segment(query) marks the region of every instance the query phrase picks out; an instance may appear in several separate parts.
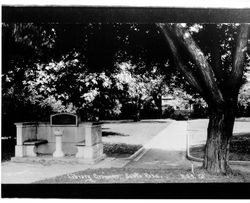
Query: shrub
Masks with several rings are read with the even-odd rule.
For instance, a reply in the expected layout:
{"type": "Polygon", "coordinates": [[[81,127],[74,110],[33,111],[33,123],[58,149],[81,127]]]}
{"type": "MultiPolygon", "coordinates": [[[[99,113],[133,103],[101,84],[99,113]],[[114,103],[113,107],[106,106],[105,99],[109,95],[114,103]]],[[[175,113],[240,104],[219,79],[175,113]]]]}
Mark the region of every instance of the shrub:
{"type": "Polygon", "coordinates": [[[162,117],[165,118],[172,118],[172,116],[173,116],[175,111],[173,107],[169,105],[168,104],[164,110],[163,109],[163,113],[162,117]]]}
{"type": "Polygon", "coordinates": [[[173,115],[171,117],[172,119],[179,120],[188,120],[189,116],[190,116],[190,112],[189,111],[179,110],[175,110],[173,115]]]}
{"type": "Polygon", "coordinates": [[[238,107],[237,117],[250,117],[250,104],[248,105],[243,105],[239,104],[238,107]]]}
{"type": "Polygon", "coordinates": [[[193,111],[190,116],[192,118],[207,118],[208,116],[208,108],[201,105],[202,104],[196,103],[198,104],[194,104],[193,107],[193,111]]]}

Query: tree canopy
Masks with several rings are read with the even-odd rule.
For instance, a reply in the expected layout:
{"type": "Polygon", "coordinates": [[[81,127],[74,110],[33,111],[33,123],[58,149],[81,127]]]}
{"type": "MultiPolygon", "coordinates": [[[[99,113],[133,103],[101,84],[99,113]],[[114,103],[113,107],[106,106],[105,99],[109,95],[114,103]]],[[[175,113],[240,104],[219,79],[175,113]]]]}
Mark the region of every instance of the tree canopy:
{"type": "Polygon", "coordinates": [[[169,23],[147,24],[124,24],[120,23],[104,24],[99,23],[77,24],[50,24],[16,23],[10,24],[2,23],[3,33],[3,115],[9,122],[23,121],[23,119],[40,119],[52,112],[75,112],[81,115],[83,120],[94,120],[116,118],[125,113],[130,112],[139,121],[141,110],[151,106],[158,111],[158,115],[162,115],[162,96],[166,94],[176,94],[180,91],[179,97],[188,97],[195,102],[199,101],[203,98],[208,106],[210,122],[209,122],[204,167],[213,172],[226,172],[228,168],[228,153],[235,117],[238,111],[238,102],[245,108],[249,103],[248,90],[240,87],[248,80],[243,73],[250,64],[249,33],[249,24],[173,24],[169,23]],[[9,116],[14,112],[20,112],[16,118],[9,116]],[[21,113],[26,111],[31,113],[21,113]]]}

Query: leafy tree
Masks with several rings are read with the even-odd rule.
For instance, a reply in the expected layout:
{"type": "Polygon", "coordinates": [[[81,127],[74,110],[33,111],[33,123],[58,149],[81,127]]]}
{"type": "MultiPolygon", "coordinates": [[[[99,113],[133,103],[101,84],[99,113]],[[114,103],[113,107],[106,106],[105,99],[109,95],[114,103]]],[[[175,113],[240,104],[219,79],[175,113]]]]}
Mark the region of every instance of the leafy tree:
{"type": "Polygon", "coordinates": [[[144,68],[138,72],[139,67],[128,62],[124,62],[117,65],[117,72],[114,76],[117,80],[117,85],[124,89],[126,88],[127,94],[127,100],[124,102],[132,102],[135,107],[135,111],[134,120],[140,120],[140,112],[144,105],[148,101],[154,100],[157,107],[157,104],[161,111],[161,96],[165,89],[166,84],[164,75],[157,73],[157,67],[153,67],[152,71],[141,71],[144,70],[148,70],[144,68]],[[160,101],[160,104],[156,103],[160,101]]]}
{"type": "MultiPolygon", "coordinates": [[[[245,84],[240,88],[240,90],[238,98],[239,102],[238,106],[239,108],[237,117],[238,116],[242,116],[249,117],[250,115],[250,84],[249,80],[250,79],[246,80],[245,84]]],[[[245,75],[248,75],[248,79],[250,77],[248,72],[248,74],[245,75]]]]}
{"type": "Polygon", "coordinates": [[[22,24],[16,23],[10,24],[2,23],[2,70],[2,118],[3,134],[10,136],[15,135],[15,129],[13,124],[14,122],[29,121],[43,120],[53,111],[48,107],[41,108],[29,102],[25,93],[23,81],[25,77],[25,70],[33,70],[35,62],[48,60],[54,47],[54,41],[56,37],[54,30],[50,25],[39,26],[32,23],[26,23],[22,24]]]}
{"type": "Polygon", "coordinates": [[[208,105],[210,118],[208,129],[208,135],[204,167],[211,172],[226,172],[228,168],[228,150],[237,108],[239,89],[243,82],[242,77],[245,65],[244,60],[247,49],[248,25],[226,24],[197,24],[193,25],[183,24],[158,24],[158,28],[153,24],[148,25],[144,24],[78,24],[71,25],[51,24],[41,24],[37,25],[30,23],[25,24],[3,24],[3,99],[8,98],[15,103],[19,102],[42,107],[48,107],[58,111],[77,111],[87,118],[94,119],[103,116],[114,116],[119,114],[124,103],[130,100],[134,101],[139,108],[147,97],[153,99],[160,110],[160,97],[166,90],[165,86],[185,88],[187,92],[196,98],[203,97],[208,105]],[[128,76],[127,82],[118,77],[128,76]],[[179,67],[179,72],[175,72],[174,66],[179,67]],[[126,61],[127,67],[122,68],[126,61]],[[182,80],[184,75],[186,81],[182,80]]]}
{"type": "Polygon", "coordinates": [[[186,79],[200,94],[204,98],[208,105],[209,111],[209,121],[206,146],[205,151],[204,168],[213,173],[226,173],[229,168],[228,161],[229,149],[229,145],[232,134],[237,106],[239,89],[242,84],[242,79],[249,35],[249,24],[243,24],[239,26],[235,25],[230,26],[224,25],[209,24],[204,27],[209,34],[206,39],[209,43],[206,50],[203,52],[190,33],[192,28],[182,24],[174,24],[174,25],[159,23],[158,26],[162,32],[171,50],[176,65],[184,75],[186,79]]]}
{"type": "MultiPolygon", "coordinates": [[[[157,39],[162,36],[156,31],[152,25],[124,24],[114,23],[116,24],[51,24],[15,23],[13,24],[4,24],[3,28],[4,48],[4,79],[3,81],[5,90],[10,88],[14,91],[10,94],[22,102],[29,103],[30,101],[35,105],[43,107],[49,106],[56,111],[69,111],[68,107],[69,103],[80,111],[84,110],[95,112],[93,109],[103,109],[101,100],[107,97],[110,97],[104,101],[110,101],[105,105],[115,108],[125,95],[139,108],[136,108],[139,112],[146,94],[145,91],[153,96],[155,102],[161,113],[161,92],[165,89],[161,87],[162,79],[171,74],[166,74],[166,64],[167,58],[158,51],[165,48],[160,38],[155,44],[151,39],[157,39]],[[106,76],[109,77],[116,74],[116,64],[126,61],[130,61],[131,65],[137,68],[129,69],[135,80],[128,88],[129,92],[127,95],[123,90],[123,96],[116,97],[118,91],[108,91],[99,86],[97,92],[101,92],[101,94],[97,94],[93,103],[84,109],[81,105],[86,102],[81,96],[77,88],[83,83],[76,80],[77,72],[82,73],[83,77],[89,77],[85,73],[93,73],[94,77],[98,77],[97,74],[105,72],[106,76]],[[54,70],[53,67],[61,67],[59,71],[54,70]],[[57,90],[48,87],[57,85],[57,90]],[[45,99],[45,95],[54,95],[52,99],[52,96],[45,99]],[[151,90],[147,89],[151,81],[151,90]],[[49,103],[55,103],[52,107],[49,103]],[[64,98],[68,98],[67,102],[64,98]],[[40,80],[43,80],[44,85],[40,80]]],[[[99,112],[100,115],[113,114],[109,111],[111,113],[99,112]]],[[[7,91],[4,96],[10,95],[7,91]]],[[[112,80],[112,85],[116,82],[112,80]]],[[[95,95],[94,89],[92,94],[95,95]]]]}

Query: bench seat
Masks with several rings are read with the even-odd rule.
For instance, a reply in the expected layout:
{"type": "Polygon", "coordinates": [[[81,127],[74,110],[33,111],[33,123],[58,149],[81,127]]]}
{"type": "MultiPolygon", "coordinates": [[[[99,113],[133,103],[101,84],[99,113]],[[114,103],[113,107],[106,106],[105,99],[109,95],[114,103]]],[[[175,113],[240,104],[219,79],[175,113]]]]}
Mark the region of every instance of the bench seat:
{"type": "Polygon", "coordinates": [[[81,147],[82,146],[86,146],[85,141],[80,141],[82,142],[79,142],[75,145],[81,147]]]}
{"type": "MultiPolygon", "coordinates": [[[[24,141],[22,146],[24,151],[22,156],[31,157],[36,157],[37,155],[37,148],[38,146],[43,144],[47,144],[49,142],[46,140],[41,140],[43,139],[39,140],[33,139],[32,140],[28,140],[24,141]]],[[[20,146],[16,146],[16,148],[18,147],[20,146]]]]}
{"type": "Polygon", "coordinates": [[[46,140],[28,140],[24,141],[23,145],[27,145],[25,146],[29,145],[33,145],[37,146],[42,144],[46,144],[49,142],[46,140]]]}

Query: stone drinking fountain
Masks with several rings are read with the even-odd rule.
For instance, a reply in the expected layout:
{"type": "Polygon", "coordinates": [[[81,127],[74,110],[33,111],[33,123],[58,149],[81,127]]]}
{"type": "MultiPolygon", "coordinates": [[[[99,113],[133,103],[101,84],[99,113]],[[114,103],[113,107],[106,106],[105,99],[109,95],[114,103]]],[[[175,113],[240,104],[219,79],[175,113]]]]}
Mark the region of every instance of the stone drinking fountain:
{"type": "Polygon", "coordinates": [[[56,159],[62,159],[66,157],[72,157],[76,160],[81,163],[95,163],[105,158],[105,156],[103,153],[102,132],[100,123],[92,122],[80,122],[78,115],[67,113],[58,113],[50,116],[50,123],[38,122],[33,122],[15,123],[17,131],[16,143],[15,150],[15,157],[12,158],[13,161],[21,161],[28,158],[37,158],[45,156],[56,159]]]}

